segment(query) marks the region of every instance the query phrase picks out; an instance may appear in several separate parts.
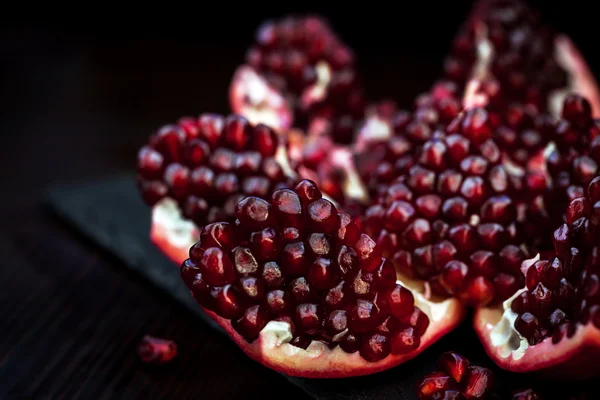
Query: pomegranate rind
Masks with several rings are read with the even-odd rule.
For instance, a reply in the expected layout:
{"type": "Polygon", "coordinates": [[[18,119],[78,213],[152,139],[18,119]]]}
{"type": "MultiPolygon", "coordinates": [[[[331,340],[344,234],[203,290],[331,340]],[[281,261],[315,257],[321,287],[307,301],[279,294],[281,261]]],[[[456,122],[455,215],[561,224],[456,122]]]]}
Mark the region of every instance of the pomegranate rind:
{"type": "Polygon", "coordinates": [[[507,357],[502,357],[498,348],[492,343],[491,332],[501,318],[502,312],[500,308],[481,308],[475,311],[473,326],[488,356],[500,367],[511,372],[524,373],[530,373],[535,372],[548,377],[566,379],[581,379],[600,376],[600,330],[594,326],[591,322],[585,325],[579,325],[575,333],[571,338],[565,337],[559,342],[552,344],[552,337],[548,337],[543,341],[533,346],[528,346],[521,357],[515,357],[512,353],[507,357]]]}
{"type": "Polygon", "coordinates": [[[398,355],[391,354],[384,359],[376,362],[369,362],[362,358],[358,352],[348,354],[338,347],[332,350],[322,342],[314,341],[305,350],[287,343],[280,343],[276,334],[268,330],[263,329],[256,340],[250,343],[237,333],[232,327],[230,321],[220,317],[213,312],[202,308],[214,321],[218,323],[249,358],[271,369],[290,376],[309,378],[338,378],[363,376],[372,374],[386,370],[413,359],[446,334],[454,329],[464,319],[464,310],[458,301],[448,298],[447,311],[442,318],[431,322],[426,332],[421,338],[421,344],[416,350],[408,354],[398,355]]]}

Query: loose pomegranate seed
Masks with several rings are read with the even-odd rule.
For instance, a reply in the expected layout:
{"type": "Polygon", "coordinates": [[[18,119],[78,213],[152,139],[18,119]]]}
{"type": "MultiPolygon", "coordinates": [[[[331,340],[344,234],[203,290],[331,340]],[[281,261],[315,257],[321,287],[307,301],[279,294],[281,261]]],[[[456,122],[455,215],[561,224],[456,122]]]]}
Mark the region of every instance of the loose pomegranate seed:
{"type": "Polygon", "coordinates": [[[417,384],[417,394],[419,399],[427,400],[432,399],[487,399],[492,394],[494,385],[495,377],[492,371],[482,367],[473,365],[463,356],[455,352],[447,352],[442,354],[438,361],[438,371],[429,374],[419,380],[417,384]]]}
{"type": "Polygon", "coordinates": [[[301,181],[294,189],[282,188],[275,190],[268,200],[252,196],[247,197],[238,203],[235,212],[237,219],[234,223],[217,222],[204,226],[199,241],[190,250],[190,257],[181,266],[181,276],[199,304],[231,322],[233,329],[251,343],[270,320],[290,322],[293,337],[289,344],[306,349],[315,337],[332,347],[339,345],[347,353],[359,352],[362,358],[370,362],[382,360],[390,354],[403,354],[417,349],[429,323],[429,317],[415,306],[415,299],[410,291],[396,282],[396,273],[393,263],[382,256],[377,244],[367,235],[360,232],[358,224],[349,214],[337,211],[333,203],[323,198],[318,188],[311,181],[301,181]],[[297,230],[292,241],[285,243],[287,232],[291,229],[297,230]]]}
{"type": "Polygon", "coordinates": [[[177,354],[177,346],[174,341],[155,337],[146,334],[142,339],[137,348],[137,353],[141,360],[146,363],[157,364],[159,365],[167,363],[173,359],[177,354]]]}
{"type": "Polygon", "coordinates": [[[192,220],[200,227],[221,219],[231,222],[235,220],[234,210],[237,203],[243,195],[257,195],[266,198],[278,185],[291,183],[273,157],[279,144],[277,134],[270,128],[261,124],[253,126],[243,117],[233,114],[226,117],[213,114],[203,114],[198,118],[183,118],[175,125],[166,125],[158,130],[138,153],[138,186],[144,200],[148,205],[153,206],[166,197],[170,197],[177,201],[185,218],[192,220]]]}

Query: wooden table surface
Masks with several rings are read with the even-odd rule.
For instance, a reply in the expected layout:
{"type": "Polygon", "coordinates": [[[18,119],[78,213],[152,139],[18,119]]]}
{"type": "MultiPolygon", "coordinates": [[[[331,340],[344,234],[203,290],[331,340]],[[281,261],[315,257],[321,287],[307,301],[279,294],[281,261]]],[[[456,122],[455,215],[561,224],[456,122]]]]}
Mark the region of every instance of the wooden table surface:
{"type": "MultiPolygon", "coordinates": [[[[203,111],[227,112],[227,84],[259,19],[245,22],[247,40],[234,41],[231,31],[219,45],[153,37],[120,39],[83,35],[59,34],[56,30],[11,28],[0,37],[2,89],[0,96],[0,253],[2,257],[0,283],[0,399],[35,398],[243,398],[280,399],[282,391],[296,399],[306,395],[279,375],[247,359],[240,350],[138,276],[125,270],[117,261],[62,224],[40,204],[44,186],[57,181],[85,180],[133,169],[137,150],[155,128],[186,114],[196,115],[203,111]],[[175,339],[181,352],[171,364],[153,368],[139,361],[134,350],[144,333],[175,339]]],[[[402,52],[390,53],[391,39],[377,43],[371,33],[375,46],[362,45],[363,57],[361,63],[374,97],[392,95],[404,105],[435,78],[457,21],[441,26],[449,32],[444,42],[429,42],[431,51],[408,45],[402,52]]],[[[383,27],[383,34],[388,35],[400,28],[383,27]]],[[[411,29],[404,27],[399,34],[407,35],[411,29]]]]}

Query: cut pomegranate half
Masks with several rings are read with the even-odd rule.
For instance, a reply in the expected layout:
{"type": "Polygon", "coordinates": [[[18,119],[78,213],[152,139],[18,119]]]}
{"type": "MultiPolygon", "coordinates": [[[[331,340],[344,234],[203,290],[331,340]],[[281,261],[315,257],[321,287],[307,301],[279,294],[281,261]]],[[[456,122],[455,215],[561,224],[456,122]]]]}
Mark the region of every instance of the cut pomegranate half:
{"type": "Polygon", "coordinates": [[[322,119],[327,125],[328,134],[332,136],[336,142],[347,143],[352,142],[352,131],[346,129],[364,116],[364,94],[354,67],[354,54],[339,38],[323,18],[312,16],[299,17],[291,16],[280,20],[264,22],[257,31],[255,45],[247,51],[246,64],[240,68],[233,78],[230,88],[230,103],[234,112],[244,115],[253,121],[271,124],[277,129],[286,130],[292,125],[306,132],[312,120],[316,118],[322,119]],[[285,103],[285,112],[281,111],[282,98],[285,103]],[[260,87],[260,91],[254,92],[256,87],[260,87]]]}
{"type": "Polygon", "coordinates": [[[152,209],[151,239],[178,265],[186,258],[189,247],[197,240],[201,228],[208,223],[219,221],[235,221],[234,213],[237,203],[247,195],[267,196],[281,185],[287,186],[297,178],[289,166],[286,152],[280,137],[269,127],[263,124],[252,125],[245,117],[234,114],[227,116],[212,114],[203,114],[197,118],[181,118],[177,123],[162,126],[138,152],[138,173],[137,182],[142,198],[152,209]]]}
{"type": "Polygon", "coordinates": [[[293,376],[328,378],[366,375],[387,369],[413,358],[457,325],[462,320],[463,310],[458,301],[451,299],[425,299],[422,286],[398,280],[393,264],[382,256],[379,249],[370,237],[360,232],[357,224],[349,214],[338,211],[333,203],[324,198],[314,182],[304,179],[293,189],[278,189],[267,199],[251,196],[244,199],[236,206],[236,222],[218,222],[205,226],[198,242],[191,247],[188,258],[181,267],[182,278],[198,303],[231,337],[248,356],[270,368],[293,376]]]}

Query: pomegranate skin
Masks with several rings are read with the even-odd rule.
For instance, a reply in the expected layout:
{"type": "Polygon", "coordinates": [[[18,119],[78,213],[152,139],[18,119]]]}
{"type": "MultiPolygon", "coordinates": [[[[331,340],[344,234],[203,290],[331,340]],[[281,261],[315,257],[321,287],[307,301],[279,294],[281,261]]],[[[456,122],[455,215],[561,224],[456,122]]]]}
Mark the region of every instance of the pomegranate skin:
{"type": "Polygon", "coordinates": [[[292,376],[308,378],[339,378],[363,376],[380,372],[401,364],[416,357],[446,334],[458,326],[464,317],[464,310],[458,301],[449,300],[447,311],[440,319],[431,321],[429,327],[421,339],[421,344],[417,349],[407,354],[391,354],[384,359],[376,362],[369,362],[362,358],[358,352],[348,354],[338,347],[331,351],[324,343],[315,341],[305,350],[287,343],[278,344],[276,335],[263,331],[255,341],[249,343],[233,329],[229,321],[220,317],[213,312],[202,308],[206,313],[225,330],[230,337],[244,352],[250,358],[273,370],[292,376]]]}
{"type": "Polygon", "coordinates": [[[511,372],[524,373],[536,373],[547,378],[569,379],[574,380],[583,379],[600,376],[600,331],[590,321],[585,325],[579,325],[574,335],[570,338],[565,337],[557,344],[552,344],[552,337],[548,337],[541,342],[533,346],[529,346],[522,357],[515,357],[512,353],[507,357],[503,357],[498,347],[493,344],[492,340],[491,331],[499,320],[502,312],[498,309],[488,308],[481,308],[476,311],[474,315],[473,327],[477,334],[488,356],[500,367],[511,372]]]}

